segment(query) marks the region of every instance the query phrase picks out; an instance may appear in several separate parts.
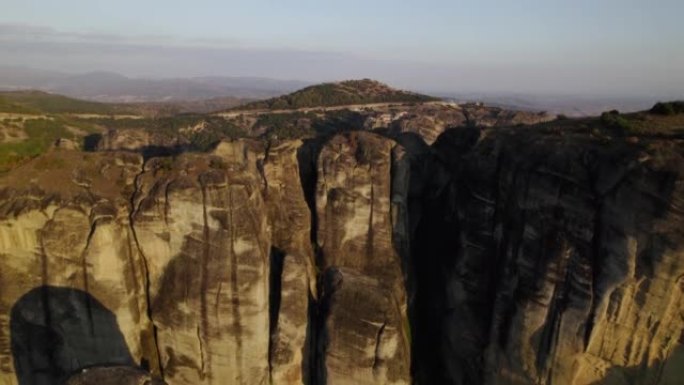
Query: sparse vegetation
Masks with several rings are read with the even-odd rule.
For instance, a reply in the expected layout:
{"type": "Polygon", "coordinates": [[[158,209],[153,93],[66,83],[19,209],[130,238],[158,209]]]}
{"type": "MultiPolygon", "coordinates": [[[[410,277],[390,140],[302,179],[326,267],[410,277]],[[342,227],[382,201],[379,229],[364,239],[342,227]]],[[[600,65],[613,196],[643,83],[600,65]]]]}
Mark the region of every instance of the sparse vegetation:
{"type": "Polygon", "coordinates": [[[202,131],[196,132],[190,135],[189,139],[192,149],[198,151],[207,151],[213,148],[220,140],[227,139],[234,139],[247,136],[244,132],[237,127],[227,122],[221,122],[221,123],[211,127],[206,128],[202,131]]]}
{"type": "Polygon", "coordinates": [[[295,112],[296,113],[274,114],[268,114],[260,115],[256,123],[256,127],[262,128],[264,131],[263,137],[270,139],[286,139],[301,138],[311,136],[315,133],[311,128],[312,124],[317,118],[316,114],[295,112]]]}
{"type": "Polygon", "coordinates": [[[631,121],[624,116],[620,114],[616,109],[611,111],[605,112],[600,116],[600,121],[605,127],[619,130],[623,134],[628,134],[633,132],[635,128],[631,121]]]}
{"type": "Polygon", "coordinates": [[[0,93],[0,112],[31,114],[31,113],[54,114],[68,113],[89,114],[102,114],[129,113],[128,109],[124,106],[86,101],[40,91],[17,91],[15,92],[4,92],[0,93]]]}
{"type": "Polygon", "coordinates": [[[365,120],[364,115],[358,112],[347,110],[332,111],[327,113],[324,118],[320,118],[313,122],[313,128],[316,133],[323,134],[329,134],[333,132],[347,131],[362,128],[365,120]]]}
{"type": "Polygon", "coordinates": [[[27,136],[26,140],[15,142],[0,143],[0,171],[4,171],[17,163],[29,158],[34,157],[43,153],[59,138],[64,138],[75,139],[75,135],[66,128],[67,123],[64,119],[55,118],[53,119],[33,119],[25,121],[23,129],[27,136]]]}
{"type": "MultiPolygon", "coordinates": [[[[232,118],[205,114],[182,114],[170,116],[126,116],[102,113],[118,111],[116,105],[85,102],[60,96],[37,92],[0,93],[0,112],[5,111],[0,117],[0,173],[45,152],[61,137],[81,144],[84,151],[95,151],[103,133],[110,129],[145,131],[150,137],[149,155],[154,156],[172,146],[171,154],[187,151],[209,152],[220,140],[256,136],[269,140],[283,140],[333,134],[337,132],[367,128],[368,116],[378,109],[369,106],[360,111],[343,107],[324,111],[313,108],[300,111],[246,113],[232,118]]],[[[640,137],[646,135],[668,135],[675,128],[684,127],[684,102],[657,103],[649,112],[622,114],[616,110],[605,112],[599,118],[572,119],[560,114],[556,120],[541,125],[560,135],[573,132],[590,133],[595,137],[607,140],[617,137],[640,137]]],[[[302,106],[310,107],[352,103],[361,104],[366,102],[399,101],[403,104],[410,104],[413,98],[421,101],[434,100],[430,97],[395,90],[374,81],[362,80],[314,86],[284,97],[262,102],[269,108],[296,108],[302,106]]],[[[431,110],[432,106],[421,106],[420,114],[431,110]]],[[[400,111],[405,107],[388,107],[392,111],[400,111]]],[[[222,164],[214,163],[211,168],[221,168],[222,164]]],[[[364,159],[363,149],[360,149],[359,158],[364,159]]],[[[48,169],[53,165],[36,165],[48,169]]]]}
{"type": "Polygon", "coordinates": [[[190,143],[191,149],[197,151],[206,151],[210,149],[219,141],[223,139],[234,139],[247,136],[245,132],[234,124],[220,117],[195,114],[184,114],[175,116],[151,118],[130,118],[118,119],[106,118],[88,119],[98,125],[107,129],[140,129],[155,133],[162,136],[176,137],[180,136],[190,143]]]}

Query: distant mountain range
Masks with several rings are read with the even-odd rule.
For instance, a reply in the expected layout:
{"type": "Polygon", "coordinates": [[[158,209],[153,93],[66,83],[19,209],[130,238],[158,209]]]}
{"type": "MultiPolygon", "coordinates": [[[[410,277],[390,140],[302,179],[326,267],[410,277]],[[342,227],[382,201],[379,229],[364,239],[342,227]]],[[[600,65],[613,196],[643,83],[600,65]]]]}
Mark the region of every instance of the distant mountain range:
{"type": "Polygon", "coordinates": [[[247,100],[262,99],[276,96],[302,88],[311,83],[294,80],[282,80],[253,77],[204,77],[157,79],[133,78],[110,72],[94,72],[82,74],[72,74],[21,67],[0,66],[0,90],[24,90],[29,89],[45,91],[88,100],[117,103],[195,101],[228,97],[247,100]]]}
{"type": "Polygon", "coordinates": [[[660,100],[654,97],[585,96],[575,95],[543,95],[521,94],[494,94],[472,93],[444,93],[436,92],[431,94],[459,103],[470,102],[481,102],[487,105],[510,110],[533,111],[544,111],[552,115],[560,114],[572,117],[593,116],[599,115],[603,112],[616,109],[622,112],[634,112],[648,109],[660,100]]]}
{"type": "MultiPolygon", "coordinates": [[[[74,74],[23,67],[0,66],[0,91],[25,90],[38,90],[86,100],[113,103],[143,103],[145,108],[155,112],[164,111],[171,113],[186,112],[209,112],[233,107],[255,101],[274,98],[263,102],[247,104],[247,108],[271,108],[279,106],[283,108],[326,102],[335,104],[338,98],[345,103],[360,99],[368,99],[363,95],[350,95],[341,88],[329,86],[305,89],[314,83],[297,80],[284,80],[256,77],[230,77],[212,76],[181,78],[166,78],[154,79],[128,77],[114,72],[94,72],[74,74]],[[298,90],[296,95],[279,97],[298,90]]],[[[431,95],[457,102],[481,102],[506,109],[530,111],[545,111],[552,115],[561,114],[569,116],[595,116],[604,111],[616,109],[625,112],[644,110],[661,100],[653,97],[642,97],[510,94],[462,93],[456,90],[452,92],[425,92],[431,95]]]]}

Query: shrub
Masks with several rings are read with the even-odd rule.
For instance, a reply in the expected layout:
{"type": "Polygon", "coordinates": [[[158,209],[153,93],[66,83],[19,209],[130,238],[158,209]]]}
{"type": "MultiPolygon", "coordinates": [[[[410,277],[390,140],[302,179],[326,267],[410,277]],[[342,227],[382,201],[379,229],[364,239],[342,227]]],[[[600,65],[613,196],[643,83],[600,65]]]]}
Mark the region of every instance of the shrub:
{"type": "Polygon", "coordinates": [[[228,166],[222,159],[214,157],[212,157],[209,163],[209,167],[213,169],[225,170],[229,167],[228,166]]]}
{"type": "Polygon", "coordinates": [[[684,101],[676,101],[674,102],[659,102],[654,105],[650,111],[651,113],[661,115],[668,115],[666,116],[684,113],[684,101]]]}
{"type": "Polygon", "coordinates": [[[606,127],[620,130],[623,133],[628,133],[633,132],[634,128],[631,122],[623,116],[622,117],[616,109],[611,111],[603,113],[600,118],[601,123],[606,127]]]}
{"type": "Polygon", "coordinates": [[[156,158],[158,159],[155,165],[155,169],[158,170],[171,171],[173,168],[174,163],[174,159],[170,157],[164,157],[162,158],[156,158]]]}

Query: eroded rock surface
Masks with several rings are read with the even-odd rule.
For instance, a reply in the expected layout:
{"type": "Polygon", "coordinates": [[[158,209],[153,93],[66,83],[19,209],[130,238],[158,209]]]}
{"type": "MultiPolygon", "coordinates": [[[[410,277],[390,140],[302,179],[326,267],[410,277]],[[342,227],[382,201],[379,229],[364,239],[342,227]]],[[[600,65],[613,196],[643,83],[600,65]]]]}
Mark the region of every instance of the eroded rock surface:
{"type": "Polygon", "coordinates": [[[2,288],[0,306],[0,382],[6,384],[55,384],[77,369],[91,365],[140,363],[149,353],[151,330],[146,309],[144,265],[137,250],[129,224],[129,193],[133,191],[134,180],[142,165],[142,158],[132,154],[86,154],[69,151],[54,151],[18,169],[3,179],[3,197],[0,209],[0,281],[2,288]]]}
{"type": "Polygon", "coordinates": [[[169,385],[214,384],[361,384],[592,385],[679,384],[682,379],[684,311],[684,146],[681,139],[643,136],[635,139],[595,137],[582,129],[564,132],[545,127],[501,128],[501,121],[543,117],[502,115],[491,121],[475,107],[460,106],[426,121],[404,114],[377,117],[390,138],[357,130],[310,140],[267,143],[248,140],[221,143],[213,153],[191,153],[147,159],[133,152],[84,153],[57,148],[0,177],[0,384],[59,384],[75,373],[69,383],[107,383],[109,370],[125,367],[124,383],[144,383],[160,376],[169,385]],[[434,123],[450,119],[461,128],[434,123]]]}
{"type": "Polygon", "coordinates": [[[269,358],[272,384],[301,384],[309,379],[309,351],[307,338],[309,303],[309,299],[316,296],[316,279],[314,255],[311,240],[311,213],[304,196],[297,159],[298,152],[302,145],[301,141],[291,141],[268,147],[263,153],[263,157],[260,161],[262,176],[262,189],[272,234],[270,296],[270,313],[271,341],[269,358]]]}
{"type": "Polygon", "coordinates": [[[580,136],[550,132],[529,135],[473,129],[452,132],[440,138],[435,148],[450,179],[440,184],[441,194],[424,201],[426,210],[418,221],[413,263],[418,281],[414,329],[417,378],[430,383],[472,384],[674,384],[682,375],[669,362],[680,348],[683,309],[681,278],[684,261],[682,150],[682,142],[661,141],[632,145],[620,140],[607,143],[580,136]]]}
{"type": "Polygon", "coordinates": [[[255,160],[242,142],[221,144],[214,156],[181,155],[170,167],[151,161],[138,179],[138,193],[135,198],[136,207],[132,217],[137,240],[144,258],[148,262],[151,316],[156,329],[157,345],[164,376],[170,383],[201,384],[267,384],[269,376],[268,354],[269,344],[269,232],[264,204],[259,191],[255,160]]]}
{"type": "Polygon", "coordinates": [[[325,380],[331,384],[406,384],[410,383],[406,307],[406,296],[403,279],[401,254],[394,242],[394,227],[403,227],[408,218],[403,210],[393,209],[392,199],[407,201],[407,184],[392,186],[392,173],[401,174],[408,165],[402,157],[402,150],[394,141],[363,132],[356,132],[337,136],[324,145],[318,160],[318,181],[316,189],[317,238],[320,251],[319,267],[323,272],[323,322],[319,344],[321,371],[319,381],[325,380]]]}

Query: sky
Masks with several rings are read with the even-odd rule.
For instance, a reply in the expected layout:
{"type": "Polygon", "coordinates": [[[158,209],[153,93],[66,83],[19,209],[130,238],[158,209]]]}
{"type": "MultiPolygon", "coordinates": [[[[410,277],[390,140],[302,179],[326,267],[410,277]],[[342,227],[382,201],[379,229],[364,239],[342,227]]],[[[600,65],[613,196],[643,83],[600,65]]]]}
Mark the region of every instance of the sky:
{"type": "Polygon", "coordinates": [[[171,0],[2,0],[0,19],[0,66],[22,66],[70,72],[111,71],[134,77],[249,76],[316,81],[371,77],[404,88],[444,92],[512,93],[676,97],[684,96],[684,0],[450,0],[276,0],[224,1],[206,0],[183,1],[171,0]]]}

